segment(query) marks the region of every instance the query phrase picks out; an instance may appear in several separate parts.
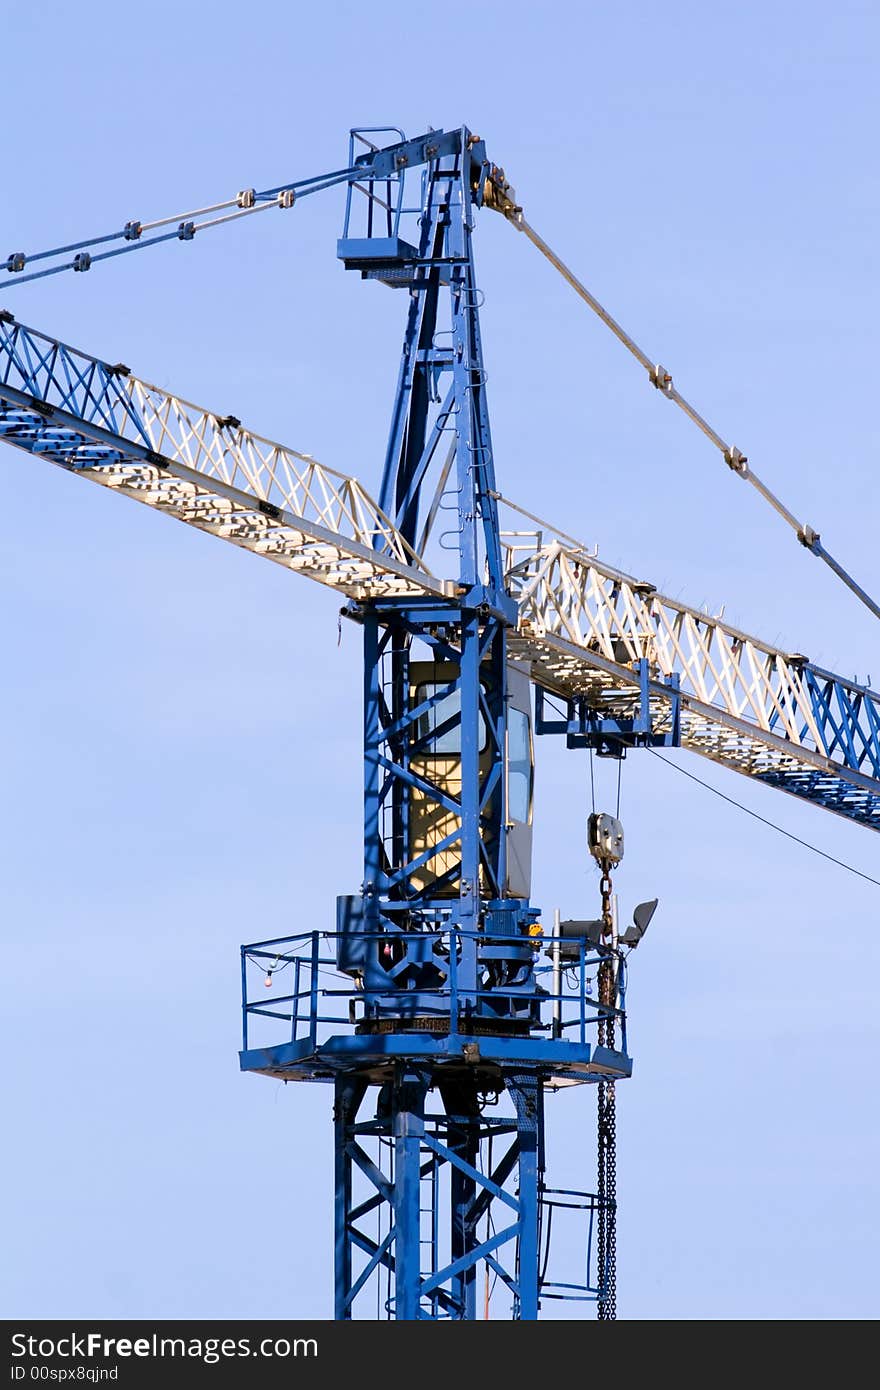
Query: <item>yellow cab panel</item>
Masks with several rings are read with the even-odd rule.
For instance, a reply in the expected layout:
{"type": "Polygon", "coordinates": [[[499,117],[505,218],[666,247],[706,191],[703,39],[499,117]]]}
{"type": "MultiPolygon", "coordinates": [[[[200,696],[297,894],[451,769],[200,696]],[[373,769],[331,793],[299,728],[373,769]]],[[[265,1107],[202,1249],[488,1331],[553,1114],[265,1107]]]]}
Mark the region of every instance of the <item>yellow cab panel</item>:
{"type": "MultiPolygon", "coordinates": [[[[507,843],[507,874],[504,896],[530,897],[532,834],[532,806],[534,763],[530,705],[530,683],[527,669],[512,662],[508,666],[508,722],[505,783],[507,790],[504,824],[507,843]]],[[[444,725],[460,715],[460,693],[455,690],[418,721],[415,740],[425,746],[409,758],[412,774],[428,781],[450,797],[461,799],[460,724],[444,730],[444,725]]],[[[460,828],[460,817],[440,805],[417,788],[410,789],[408,859],[411,863],[460,828]]],[[[453,663],[424,661],[410,663],[410,708],[414,708],[456,679],[459,671],[453,663]]],[[[437,879],[456,869],[460,861],[460,842],[456,841],[430,858],[413,877],[414,886],[429,893],[437,879]]],[[[481,715],[480,724],[481,775],[487,775],[491,767],[488,735],[481,715]]],[[[458,883],[438,887],[438,896],[458,896],[458,883]]]]}

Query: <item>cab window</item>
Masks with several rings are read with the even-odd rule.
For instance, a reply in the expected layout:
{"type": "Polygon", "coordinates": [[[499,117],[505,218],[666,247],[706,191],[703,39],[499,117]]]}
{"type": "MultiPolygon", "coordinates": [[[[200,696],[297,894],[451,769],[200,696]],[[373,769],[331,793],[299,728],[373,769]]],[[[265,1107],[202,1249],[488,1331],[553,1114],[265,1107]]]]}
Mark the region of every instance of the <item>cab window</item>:
{"type": "MultiPolygon", "coordinates": [[[[423,749],[418,756],[461,757],[461,732],[460,717],[461,705],[460,690],[456,689],[436,702],[433,707],[422,714],[416,724],[415,741],[426,743],[423,749]],[[447,729],[442,728],[450,721],[454,721],[447,729]]],[[[447,681],[420,684],[416,690],[415,704],[420,705],[448,685],[447,681]]],[[[479,735],[480,753],[486,750],[486,732],[484,719],[481,713],[479,719],[479,735]]]]}
{"type": "Polygon", "coordinates": [[[532,782],[532,767],[529,719],[526,713],[514,709],[509,711],[508,722],[508,762],[507,766],[508,790],[508,816],[510,820],[525,824],[529,823],[531,816],[532,782]]]}

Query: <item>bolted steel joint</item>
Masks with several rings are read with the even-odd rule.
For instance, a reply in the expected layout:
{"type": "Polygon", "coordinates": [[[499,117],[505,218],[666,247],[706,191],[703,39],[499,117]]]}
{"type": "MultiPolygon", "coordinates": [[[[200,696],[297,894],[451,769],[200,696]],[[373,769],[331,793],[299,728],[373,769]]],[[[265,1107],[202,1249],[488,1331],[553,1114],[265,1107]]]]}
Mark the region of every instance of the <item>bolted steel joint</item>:
{"type": "Polygon", "coordinates": [[[743,478],[747,478],[749,473],[747,456],[742,453],[736,446],[732,446],[724,451],[723,457],[729,468],[743,478]]]}
{"type": "Polygon", "coordinates": [[[657,364],[649,371],[649,378],[653,386],[667,395],[670,395],[673,389],[673,379],[671,374],[661,365],[657,364]]]}

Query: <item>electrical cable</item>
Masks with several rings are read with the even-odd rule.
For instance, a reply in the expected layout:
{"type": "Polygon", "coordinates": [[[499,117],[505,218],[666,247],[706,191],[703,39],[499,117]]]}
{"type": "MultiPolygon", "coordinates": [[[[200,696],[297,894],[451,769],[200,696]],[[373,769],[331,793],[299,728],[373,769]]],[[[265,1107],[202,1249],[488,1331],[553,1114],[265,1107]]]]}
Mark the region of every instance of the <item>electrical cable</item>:
{"type": "Polygon", "coordinates": [[[653,749],[648,749],[658,760],[677,771],[758,821],[836,865],[880,888],[880,881],[849,864],[840,860],[766,818],[675,763],[659,754],[653,749]]]}

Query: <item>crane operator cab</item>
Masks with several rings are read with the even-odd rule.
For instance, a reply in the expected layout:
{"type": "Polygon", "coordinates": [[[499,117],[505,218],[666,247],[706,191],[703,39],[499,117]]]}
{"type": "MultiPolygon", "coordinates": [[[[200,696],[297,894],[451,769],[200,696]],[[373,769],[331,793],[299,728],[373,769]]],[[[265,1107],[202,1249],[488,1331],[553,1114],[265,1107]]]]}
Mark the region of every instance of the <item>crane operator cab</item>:
{"type": "MultiPolygon", "coordinates": [[[[337,963],[339,970],[354,977],[363,1002],[356,1031],[367,1032],[396,1027],[446,1027],[450,1008],[450,949],[441,925],[454,911],[461,889],[462,732],[459,669],[453,661],[416,660],[408,663],[405,703],[412,716],[406,750],[408,776],[400,837],[386,841],[386,852],[395,849],[401,860],[386,859],[389,875],[399,872],[402,859],[407,869],[406,895],[380,909],[377,926],[369,926],[364,897],[349,895],[337,900],[337,963]],[[415,898],[426,904],[423,917],[412,905],[415,898]]],[[[491,699],[483,700],[478,729],[479,779],[485,789],[480,830],[485,843],[506,849],[506,854],[487,854],[503,877],[498,885],[482,865],[479,889],[485,903],[471,986],[459,977],[459,985],[477,993],[466,1007],[472,1027],[527,1031],[536,1018],[535,944],[531,929],[539,913],[529,905],[532,849],[533,750],[529,671],[524,665],[509,662],[506,669],[506,730],[502,775],[492,780],[500,762],[484,718],[490,718],[491,699]]]]}
{"type": "MultiPolygon", "coordinates": [[[[530,703],[530,680],[527,668],[517,663],[507,663],[507,729],[503,785],[505,801],[501,816],[507,851],[504,897],[528,899],[530,895],[531,878],[534,760],[530,703]]],[[[460,692],[457,688],[444,698],[440,698],[418,721],[409,765],[411,773],[457,801],[462,791],[460,692]]],[[[412,864],[458,831],[460,818],[414,785],[409,793],[408,858],[412,864]]],[[[419,891],[455,898],[460,890],[455,874],[459,861],[460,847],[456,841],[431,856],[413,882],[419,891]]],[[[451,662],[414,661],[409,667],[410,707],[414,709],[437,695],[458,678],[458,668],[451,662]]],[[[492,761],[486,724],[481,714],[479,722],[481,780],[489,774],[492,761]]]]}

